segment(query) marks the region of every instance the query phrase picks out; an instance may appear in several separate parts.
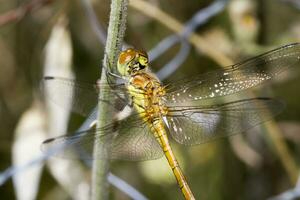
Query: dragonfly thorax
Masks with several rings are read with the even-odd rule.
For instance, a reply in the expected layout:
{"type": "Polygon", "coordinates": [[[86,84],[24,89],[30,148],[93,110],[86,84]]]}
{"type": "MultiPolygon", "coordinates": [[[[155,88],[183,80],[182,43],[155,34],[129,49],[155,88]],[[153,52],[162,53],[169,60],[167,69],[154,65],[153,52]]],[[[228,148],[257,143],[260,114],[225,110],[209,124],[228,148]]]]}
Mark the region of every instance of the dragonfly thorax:
{"type": "Polygon", "coordinates": [[[148,71],[148,57],[147,53],[130,48],[120,53],[118,61],[117,66],[119,73],[123,76],[127,76],[127,77],[143,71],[148,71]]]}
{"type": "Polygon", "coordinates": [[[131,76],[128,86],[129,93],[132,98],[134,106],[137,111],[141,116],[144,120],[150,122],[167,114],[168,111],[163,98],[165,94],[165,90],[164,88],[154,74],[145,72],[139,72],[131,76]]]}

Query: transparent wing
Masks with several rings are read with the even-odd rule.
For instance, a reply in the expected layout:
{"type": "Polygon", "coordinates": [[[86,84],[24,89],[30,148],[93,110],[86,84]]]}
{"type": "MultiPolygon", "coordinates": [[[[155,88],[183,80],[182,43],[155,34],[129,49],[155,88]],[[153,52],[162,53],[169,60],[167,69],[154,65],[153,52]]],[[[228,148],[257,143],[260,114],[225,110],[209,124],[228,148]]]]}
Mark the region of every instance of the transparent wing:
{"type": "Polygon", "coordinates": [[[73,111],[84,116],[87,116],[97,104],[99,91],[102,92],[106,92],[105,94],[109,99],[114,100],[117,109],[121,110],[128,102],[126,101],[127,97],[126,98],[127,93],[126,90],[125,85],[114,85],[102,84],[100,85],[77,81],[70,79],[58,77],[45,77],[43,84],[43,89],[47,97],[51,99],[55,103],[59,105],[64,108],[69,108],[73,111]],[[72,105],[64,105],[64,102],[72,102],[72,105]],[[65,99],[71,100],[69,101],[65,101],[65,99]]]}
{"type": "Polygon", "coordinates": [[[241,100],[223,104],[198,107],[171,107],[167,117],[167,125],[172,136],[179,144],[192,145],[204,143],[223,137],[241,133],[257,125],[270,119],[281,111],[285,105],[280,101],[268,98],[255,98],[251,99],[241,100]]]}
{"type": "Polygon", "coordinates": [[[97,159],[115,159],[136,161],[154,159],[160,158],[163,154],[162,150],[152,134],[149,128],[140,118],[138,114],[134,114],[124,120],[110,124],[102,128],[89,130],[76,133],[72,136],[65,136],[49,139],[43,142],[42,146],[42,150],[46,153],[60,157],[67,158],[97,159]],[[93,154],[94,142],[99,143],[99,148],[93,154]]]}
{"type": "Polygon", "coordinates": [[[171,84],[167,86],[166,102],[169,106],[180,103],[185,103],[233,94],[252,87],[256,86],[261,83],[271,79],[280,73],[287,70],[292,67],[300,64],[300,43],[295,43],[271,51],[240,63],[230,66],[224,69],[211,72],[192,78],[180,81],[180,84],[175,85],[171,84]]]}

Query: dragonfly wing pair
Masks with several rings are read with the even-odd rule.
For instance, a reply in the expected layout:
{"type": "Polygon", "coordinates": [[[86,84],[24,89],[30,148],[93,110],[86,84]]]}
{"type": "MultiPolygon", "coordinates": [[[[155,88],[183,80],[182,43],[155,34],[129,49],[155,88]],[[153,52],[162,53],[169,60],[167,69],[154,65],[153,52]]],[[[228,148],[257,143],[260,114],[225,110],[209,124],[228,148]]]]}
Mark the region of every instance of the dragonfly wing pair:
{"type": "MultiPolygon", "coordinates": [[[[225,70],[219,70],[181,81],[180,85],[174,84],[170,84],[166,86],[165,104],[168,109],[168,114],[164,117],[166,126],[174,139],[178,142],[187,145],[201,144],[207,142],[223,137],[243,132],[261,123],[270,119],[281,111],[284,106],[280,101],[268,98],[256,98],[240,100],[226,103],[215,103],[220,101],[218,97],[228,96],[256,86],[267,81],[272,79],[279,74],[300,63],[300,44],[292,44],[271,51],[267,53],[238,64],[225,68],[225,70]]],[[[95,157],[80,155],[80,157],[85,158],[98,159],[105,158],[129,160],[143,160],[159,158],[162,154],[159,146],[146,124],[142,121],[137,113],[133,113],[133,115],[123,120],[114,122],[96,130],[88,130],[84,132],[77,133],[73,136],[62,137],[46,140],[43,145],[47,149],[54,147],[58,144],[65,145],[65,149],[58,154],[63,154],[74,148],[83,148],[88,155],[92,155],[92,150],[94,142],[107,141],[101,145],[108,150],[106,155],[94,153],[95,157]]],[[[104,91],[108,88],[114,92],[107,93],[110,97],[118,102],[116,105],[103,101],[115,111],[119,111],[127,105],[128,107],[128,101],[126,101],[127,91],[125,86],[100,85],[96,87],[91,84],[83,84],[65,79],[52,77],[45,79],[46,85],[52,88],[53,84],[57,89],[50,90],[50,96],[55,102],[59,103],[61,98],[71,98],[73,101],[72,107],[73,111],[78,112],[85,115],[94,107],[98,100],[98,90],[104,91]],[[70,92],[74,86],[75,93],[70,92]],[[57,94],[63,87],[63,91],[57,94]]]]}
{"type": "Polygon", "coordinates": [[[300,43],[296,43],[290,45],[284,46],[261,55],[234,65],[226,67],[223,69],[214,71],[187,79],[180,81],[179,85],[172,84],[167,86],[168,93],[166,99],[168,105],[172,106],[172,104],[177,105],[181,103],[185,104],[201,100],[211,99],[216,97],[220,97],[234,94],[256,86],[274,78],[282,72],[287,71],[300,63],[300,43]]]}
{"type": "MultiPolygon", "coordinates": [[[[63,108],[70,108],[72,112],[74,112],[83,116],[88,116],[98,103],[99,93],[100,88],[102,92],[106,92],[106,97],[117,104],[111,106],[111,102],[105,102],[109,107],[110,105],[115,112],[122,110],[128,103],[127,98],[127,94],[126,89],[124,84],[118,85],[113,85],[103,84],[99,85],[86,82],[73,80],[61,77],[56,77],[49,76],[45,77],[42,85],[42,89],[44,92],[46,97],[50,99],[55,103],[63,108]],[[64,102],[71,102],[71,106],[62,104],[64,102]]],[[[105,101],[104,99],[100,101],[105,101]]]]}
{"type": "Polygon", "coordinates": [[[88,160],[91,159],[112,159],[138,161],[147,160],[160,158],[163,154],[163,153],[159,145],[153,136],[147,125],[143,122],[137,114],[133,114],[125,119],[105,126],[98,129],[91,129],[84,131],[75,133],[71,136],[63,136],[49,139],[43,142],[42,149],[44,152],[51,151],[54,156],[65,158],[80,158],[88,160]],[[96,152],[93,151],[94,143],[99,143],[100,149],[96,152]]]}
{"type": "Polygon", "coordinates": [[[223,137],[240,133],[270,119],[279,113],[285,105],[280,101],[268,98],[259,98],[247,99],[221,104],[216,103],[220,98],[241,92],[273,79],[282,72],[287,71],[296,65],[300,65],[300,44],[296,43],[290,45],[284,46],[240,63],[227,67],[224,69],[211,72],[192,78],[180,81],[181,85],[169,84],[167,87],[166,104],[169,109],[169,113],[167,117],[168,127],[172,136],[177,142],[188,145],[200,144],[223,137]]]}
{"type": "Polygon", "coordinates": [[[216,139],[240,133],[244,132],[249,129],[268,120],[272,119],[272,117],[280,113],[284,106],[282,102],[278,100],[267,98],[256,98],[252,99],[247,99],[221,104],[197,107],[192,106],[190,107],[171,107],[167,119],[169,131],[173,138],[179,143],[187,145],[194,145],[209,142],[216,139]]]}
{"type": "MultiPolygon", "coordinates": [[[[120,121],[116,120],[112,123],[98,129],[91,129],[73,133],[73,136],[63,136],[49,139],[43,142],[42,147],[42,151],[59,157],[66,158],[98,159],[108,159],[131,160],[139,161],[160,158],[163,154],[162,150],[150,131],[148,126],[141,120],[140,115],[134,112],[130,116],[120,121]],[[94,142],[100,143],[101,148],[99,152],[93,153],[94,142]]],[[[126,106],[128,107],[130,103],[127,96],[127,90],[123,84],[119,85],[103,84],[99,85],[58,77],[44,77],[43,89],[46,95],[55,103],[65,108],[69,108],[74,112],[87,117],[98,103],[99,90],[105,93],[106,97],[112,101],[108,101],[101,99],[99,100],[112,110],[111,111],[117,115],[121,113],[126,106]],[[62,102],[71,102],[72,106],[66,105],[62,105],[62,102]],[[63,101],[68,98],[70,101],[63,101]]]]}

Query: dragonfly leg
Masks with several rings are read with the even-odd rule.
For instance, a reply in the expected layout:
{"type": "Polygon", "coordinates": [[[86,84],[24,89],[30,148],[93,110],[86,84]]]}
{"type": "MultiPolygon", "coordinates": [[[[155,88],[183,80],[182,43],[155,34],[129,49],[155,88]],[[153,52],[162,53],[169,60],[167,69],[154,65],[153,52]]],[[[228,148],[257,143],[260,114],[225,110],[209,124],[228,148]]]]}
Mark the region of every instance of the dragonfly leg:
{"type": "Polygon", "coordinates": [[[112,76],[119,79],[125,79],[123,77],[108,70],[106,70],[107,74],[110,76],[112,76]]]}

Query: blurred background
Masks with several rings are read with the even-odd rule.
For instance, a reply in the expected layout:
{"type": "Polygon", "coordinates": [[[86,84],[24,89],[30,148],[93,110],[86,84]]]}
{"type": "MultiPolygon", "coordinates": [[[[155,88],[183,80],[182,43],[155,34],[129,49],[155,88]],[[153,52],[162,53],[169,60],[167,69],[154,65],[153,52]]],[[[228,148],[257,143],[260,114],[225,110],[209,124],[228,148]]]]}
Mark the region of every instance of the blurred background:
{"type": "MultiPolygon", "coordinates": [[[[0,135],[0,189],[1,199],[88,199],[91,179],[91,168],[80,160],[54,159],[47,159],[41,155],[40,144],[47,138],[61,135],[77,130],[85,119],[59,106],[51,104],[41,91],[41,81],[44,75],[58,76],[94,82],[100,77],[106,33],[110,9],[110,0],[59,0],[14,0],[8,1],[0,0],[0,135]]],[[[300,42],[300,4],[298,0],[205,0],[199,1],[163,0],[132,0],[129,4],[125,41],[127,45],[149,52],[152,70],[166,83],[173,82],[192,75],[203,73],[235,63],[289,43],[300,42]]],[[[240,135],[197,146],[189,147],[173,143],[173,148],[197,199],[293,199],[300,198],[299,163],[300,147],[300,118],[299,69],[293,69],[258,91],[258,95],[266,95],[281,99],[286,103],[286,108],[275,120],[240,135]]],[[[153,161],[135,162],[115,161],[111,163],[109,180],[110,184],[110,199],[183,199],[166,161],[163,157],[153,161]]]]}

